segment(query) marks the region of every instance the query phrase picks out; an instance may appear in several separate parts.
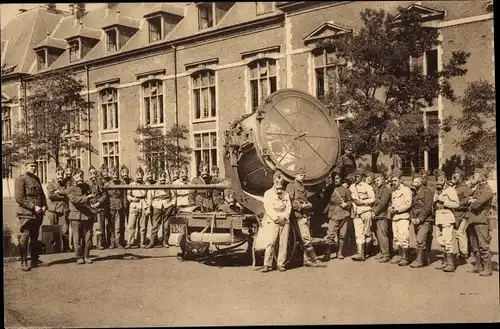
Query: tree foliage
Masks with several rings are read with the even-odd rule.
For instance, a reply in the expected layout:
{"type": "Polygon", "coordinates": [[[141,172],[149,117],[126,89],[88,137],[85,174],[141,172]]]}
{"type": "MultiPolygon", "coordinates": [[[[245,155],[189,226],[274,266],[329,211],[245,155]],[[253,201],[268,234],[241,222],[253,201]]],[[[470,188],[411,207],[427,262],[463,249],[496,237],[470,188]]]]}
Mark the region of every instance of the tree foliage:
{"type": "Polygon", "coordinates": [[[486,164],[494,164],[496,161],[496,112],[495,87],[490,83],[483,80],[471,82],[465,91],[464,95],[460,100],[462,111],[461,115],[457,116],[449,116],[444,121],[444,127],[446,132],[450,132],[452,126],[459,130],[460,134],[454,134],[458,137],[454,142],[456,146],[460,147],[463,153],[472,159],[472,166],[481,167],[486,164]]]}
{"type": "Polygon", "coordinates": [[[27,96],[24,117],[18,124],[17,132],[12,137],[13,142],[12,157],[17,162],[28,156],[42,157],[46,156],[48,161],[53,160],[58,166],[62,157],[69,159],[71,155],[71,150],[78,149],[98,153],[88,141],[88,137],[91,132],[85,128],[92,103],[87,102],[80,94],[84,85],[72,75],[70,71],[60,71],[37,77],[28,83],[26,92],[27,96]]]}
{"type": "Polygon", "coordinates": [[[150,169],[155,177],[163,170],[167,172],[169,180],[171,180],[171,175],[174,169],[178,168],[183,165],[188,165],[190,162],[190,155],[193,149],[181,142],[186,141],[189,130],[185,125],[180,125],[174,124],[170,129],[164,132],[162,128],[140,125],[136,128],[136,133],[140,136],[134,140],[140,149],[141,155],[138,160],[150,169]]]}
{"type": "Polygon", "coordinates": [[[341,128],[342,137],[352,143],[357,155],[372,155],[372,171],[377,172],[377,158],[382,153],[387,154],[410,155],[437,145],[437,129],[425,129],[422,117],[422,109],[434,103],[439,94],[451,100],[456,99],[449,80],[466,73],[465,65],[470,54],[461,51],[455,52],[440,72],[424,75],[421,67],[414,64],[422,61],[425,52],[440,44],[438,30],[424,27],[420,16],[413,11],[399,8],[399,19],[381,10],[366,9],[360,13],[364,25],[356,35],[348,34],[340,38],[332,38],[319,42],[316,47],[336,51],[335,65],[346,65],[339,78],[340,90],[324,100],[333,116],[346,116],[341,128]]]}

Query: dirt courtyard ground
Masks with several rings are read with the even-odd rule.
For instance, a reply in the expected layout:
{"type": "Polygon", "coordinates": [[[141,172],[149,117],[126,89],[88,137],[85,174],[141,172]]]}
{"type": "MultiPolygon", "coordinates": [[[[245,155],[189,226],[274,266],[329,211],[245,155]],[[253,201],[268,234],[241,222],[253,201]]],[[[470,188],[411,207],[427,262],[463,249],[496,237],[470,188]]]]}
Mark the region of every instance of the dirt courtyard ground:
{"type": "Polygon", "coordinates": [[[370,258],[366,263],[354,262],[348,258],[329,262],[328,268],[298,268],[283,272],[262,273],[238,262],[223,267],[193,262],[181,262],[176,258],[178,248],[143,250],[139,249],[92,251],[95,262],[90,265],[77,265],[71,253],[40,256],[42,260],[51,263],[49,267],[35,269],[26,273],[20,271],[18,263],[4,263],[5,310],[5,327],[89,327],[219,325],[390,323],[497,322],[500,318],[499,296],[498,244],[495,236],[494,251],[495,273],[486,279],[466,272],[472,265],[459,266],[455,273],[445,273],[430,267],[419,269],[379,263],[370,258]],[[128,260],[128,255],[136,255],[138,259],[128,260]]]}

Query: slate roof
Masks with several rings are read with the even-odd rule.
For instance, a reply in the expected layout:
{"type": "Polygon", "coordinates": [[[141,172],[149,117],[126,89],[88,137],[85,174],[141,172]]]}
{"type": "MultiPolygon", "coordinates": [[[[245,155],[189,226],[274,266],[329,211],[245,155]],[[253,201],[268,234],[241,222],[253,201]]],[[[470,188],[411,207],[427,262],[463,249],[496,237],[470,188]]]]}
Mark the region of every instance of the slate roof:
{"type": "Polygon", "coordinates": [[[28,73],[30,67],[36,59],[36,52],[32,49],[46,38],[47,32],[51,33],[64,14],[60,13],[57,14],[48,12],[46,8],[42,7],[36,7],[23,13],[17,15],[1,30],[2,48],[2,55],[5,50],[5,54],[2,64],[9,66],[16,66],[12,73],[28,73]],[[25,22],[32,22],[32,24],[28,24],[25,22]]]}
{"type": "Polygon", "coordinates": [[[43,7],[39,7],[16,16],[2,31],[2,49],[6,46],[4,41],[8,40],[5,62],[11,65],[20,63],[17,69],[26,73],[36,60],[36,53],[33,48],[43,46],[55,46],[61,49],[66,49],[52,64],[47,70],[52,70],[70,65],[66,40],[79,36],[88,37],[99,41],[79,62],[86,62],[149,46],[205,33],[209,31],[276,15],[277,11],[262,15],[256,15],[255,2],[235,2],[222,18],[214,27],[203,30],[198,30],[198,8],[195,2],[187,3],[119,3],[106,11],[104,5],[86,12],[78,21],[71,14],[51,14],[43,7]],[[180,21],[163,39],[153,43],[149,43],[149,32],[146,20],[149,16],[159,12],[163,12],[178,17],[180,21]],[[136,29],[136,31],[124,45],[117,51],[107,55],[105,44],[106,40],[103,28],[109,27],[115,25],[120,25],[136,29]],[[50,37],[47,36],[47,31],[51,31],[50,37]],[[27,20],[34,24],[26,24],[27,20]]]}

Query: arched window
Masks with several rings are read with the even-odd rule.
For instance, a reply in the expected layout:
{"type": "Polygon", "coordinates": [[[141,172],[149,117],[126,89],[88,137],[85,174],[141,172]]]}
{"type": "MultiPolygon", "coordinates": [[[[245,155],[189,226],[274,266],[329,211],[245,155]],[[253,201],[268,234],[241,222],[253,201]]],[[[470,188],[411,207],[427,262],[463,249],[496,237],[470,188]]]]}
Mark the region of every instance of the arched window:
{"type": "Polygon", "coordinates": [[[102,113],[102,129],[107,130],[118,129],[118,97],[117,90],[113,88],[108,88],[101,91],[100,94],[102,113]]]}
{"type": "Polygon", "coordinates": [[[192,86],[193,102],[194,118],[195,120],[200,119],[214,118],[217,114],[216,93],[216,80],[215,71],[209,70],[203,70],[194,73],[192,76],[192,86]]]}
{"type": "Polygon", "coordinates": [[[254,61],[249,64],[250,76],[250,81],[251,103],[252,111],[255,111],[260,104],[266,97],[272,93],[277,90],[277,84],[276,61],[275,59],[260,59],[255,61],[254,61]]]}
{"type": "Polygon", "coordinates": [[[144,111],[144,124],[149,125],[164,124],[164,116],[163,93],[163,84],[161,80],[152,80],[146,82],[142,84],[143,91],[144,111]]]}

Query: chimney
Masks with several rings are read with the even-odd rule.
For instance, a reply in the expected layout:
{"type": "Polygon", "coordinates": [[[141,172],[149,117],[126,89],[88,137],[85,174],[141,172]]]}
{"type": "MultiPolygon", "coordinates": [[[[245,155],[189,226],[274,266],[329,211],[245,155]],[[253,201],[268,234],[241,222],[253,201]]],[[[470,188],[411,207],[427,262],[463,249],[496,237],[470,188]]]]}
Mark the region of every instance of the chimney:
{"type": "Polygon", "coordinates": [[[27,11],[27,9],[19,9],[19,14],[23,13],[27,11]]]}
{"type": "Polygon", "coordinates": [[[70,5],[71,13],[74,17],[75,20],[77,20],[84,16],[85,12],[85,3],[71,3],[70,5]]]}

